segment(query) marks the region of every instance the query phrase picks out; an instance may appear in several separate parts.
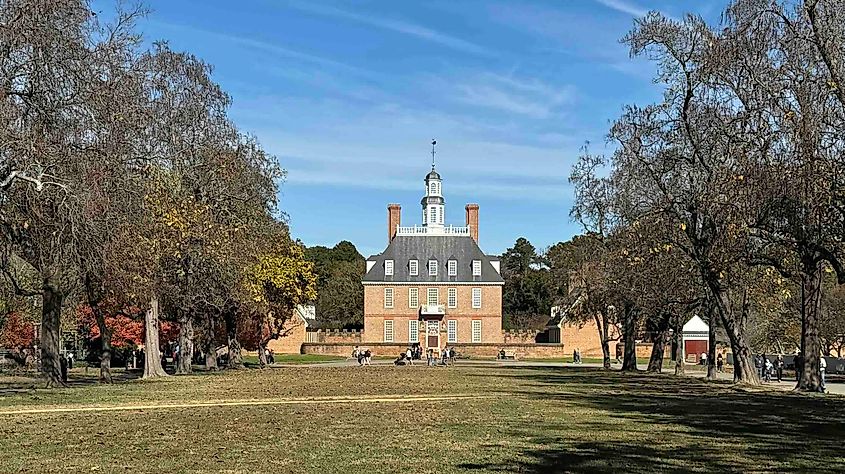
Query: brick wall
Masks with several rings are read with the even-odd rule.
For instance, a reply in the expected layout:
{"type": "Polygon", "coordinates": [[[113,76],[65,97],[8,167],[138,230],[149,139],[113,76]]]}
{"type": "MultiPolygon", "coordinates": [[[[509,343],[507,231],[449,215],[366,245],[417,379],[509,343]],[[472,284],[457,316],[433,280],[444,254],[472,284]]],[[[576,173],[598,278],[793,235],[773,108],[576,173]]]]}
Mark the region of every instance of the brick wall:
{"type": "Polygon", "coordinates": [[[408,285],[364,285],[364,314],[365,320],[370,316],[418,316],[419,307],[409,307],[409,288],[416,287],[418,291],[420,305],[427,305],[427,288],[439,288],[439,304],[447,305],[448,288],[457,288],[457,308],[446,308],[447,316],[495,316],[501,318],[502,296],[502,287],[498,285],[451,285],[439,283],[418,286],[408,285]],[[471,300],[472,288],[482,288],[482,305],[479,309],[472,308],[471,300]],[[384,308],[384,287],[394,288],[394,301],[393,308],[384,308]]]}
{"type": "Polygon", "coordinates": [[[533,343],[537,342],[537,336],[543,331],[531,330],[513,330],[509,331],[503,331],[503,343],[533,343]]]}
{"type": "Polygon", "coordinates": [[[275,340],[271,340],[268,344],[268,348],[278,354],[300,354],[302,344],[306,339],[306,327],[303,321],[296,317],[285,323],[284,331],[291,330],[283,337],[275,340]]]}
{"type": "Polygon", "coordinates": [[[309,331],[304,342],[323,343],[360,343],[363,339],[363,331],[359,330],[322,329],[319,329],[314,331],[309,331]]]}
{"type": "MultiPolygon", "coordinates": [[[[421,340],[409,341],[409,320],[417,321],[419,316],[415,315],[389,316],[370,316],[365,319],[365,328],[362,337],[364,343],[377,343],[384,342],[384,320],[393,320],[394,343],[405,343],[424,342],[425,334],[425,321],[419,321],[419,329],[418,334],[421,340]]],[[[503,342],[505,333],[501,329],[501,318],[497,316],[447,316],[446,320],[457,320],[457,342],[472,342],[472,321],[477,320],[482,321],[481,335],[483,343],[499,344],[503,342]]],[[[441,323],[440,331],[441,345],[448,343],[447,338],[447,325],[441,323]]]]}

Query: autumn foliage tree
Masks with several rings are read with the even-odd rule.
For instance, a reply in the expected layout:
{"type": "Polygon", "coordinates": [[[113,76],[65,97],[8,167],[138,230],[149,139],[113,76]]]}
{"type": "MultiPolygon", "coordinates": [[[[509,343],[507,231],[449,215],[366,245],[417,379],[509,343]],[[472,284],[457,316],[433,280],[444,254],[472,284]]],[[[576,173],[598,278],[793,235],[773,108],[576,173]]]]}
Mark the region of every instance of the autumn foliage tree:
{"type": "Polygon", "coordinates": [[[316,277],[313,270],[313,264],[305,259],[303,248],[299,244],[288,242],[277,245],[271,253],[261,256],[256,264],[249,271],[245,280],[246,286],[259,306],[253,314],[253,326],[257,331],[259,343],[259,356],[262,366],[267,364],[265,350],[269,341],[283,337],[293,328],[291,322],[296,306],[314,301],[316,297],[316,277]]]}

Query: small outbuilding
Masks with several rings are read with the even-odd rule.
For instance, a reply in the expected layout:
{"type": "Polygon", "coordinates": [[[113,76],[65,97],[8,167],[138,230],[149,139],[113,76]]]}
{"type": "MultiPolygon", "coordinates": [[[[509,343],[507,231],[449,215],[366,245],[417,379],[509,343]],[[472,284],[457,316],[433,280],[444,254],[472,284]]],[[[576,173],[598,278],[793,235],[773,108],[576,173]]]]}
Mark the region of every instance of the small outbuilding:
{"type": "Polygon", "coordinates": [[[691,318],[683,327],[683,343],[685,358],[687,362],[698,362],[701,353],[708,353],[709,343],[709,325],[703,321],[700,317],[696,315],[691,318]]]}

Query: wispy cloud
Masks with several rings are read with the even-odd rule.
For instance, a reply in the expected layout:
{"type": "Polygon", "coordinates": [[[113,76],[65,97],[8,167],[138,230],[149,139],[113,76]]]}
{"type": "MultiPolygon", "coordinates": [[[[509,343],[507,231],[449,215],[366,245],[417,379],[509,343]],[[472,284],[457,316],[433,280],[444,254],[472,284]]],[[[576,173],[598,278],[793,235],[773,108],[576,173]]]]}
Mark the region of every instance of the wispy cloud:
{"type": "Polygon", "coordinates": [[[454,50],[481,56],[494,56],[494,52],[478,44],[413,23],[395,19],[362,14],[314,3],[290,2],[290,6],[299,10],[323,16],[348,20],[403,34],[447,47],[454,50]]]}
{"type": "Polygon", "coordinates": [[[188,32],[192,34],[216,39],[219,41],[244,47],[278,56],[303,62],[353,73],[359,76],[372,77],[373,75],[370,71],[360,68],[326,57],[287,48],[268,42],[252,38],[196,28],[184,25],[157,21],[149,22],[159,28],[188,32]]]}
{"type": "Polygon", "coordinates": [[[611,9],[637,17],[643,17],[650,11],[624,0],[595,0],[599,3],[611,9]]]}
{"type": "Polygon", "coordinates": [[[560,109],[564,105],[572,103],[576,95],[574,87],[570,85],[553,85],[545,83],[537,79],[520,78],[510,75],[501,75],[488,73],[474,75],[469,79],[455,84],[451,81],[447,84],[443,84],[442,88],[447,91],[450,86],[454,88],[454,99],[462,103],[490,109],[495,109],[509,113],[523,115],[530,118],[541,119],[548,118],[560,109]]]}

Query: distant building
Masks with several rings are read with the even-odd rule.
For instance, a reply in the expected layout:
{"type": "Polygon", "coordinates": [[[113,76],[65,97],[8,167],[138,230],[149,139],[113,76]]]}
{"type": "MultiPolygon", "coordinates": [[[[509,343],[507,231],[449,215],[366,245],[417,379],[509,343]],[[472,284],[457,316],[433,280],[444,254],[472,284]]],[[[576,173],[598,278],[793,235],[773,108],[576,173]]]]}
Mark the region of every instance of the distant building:
{"type": "Polygon", "coordinates": [[[367,258],[367,270],[362,282],[364,286],[364,343],[386,343],[419,344],[425,349],[431,348],[437,351],[454,343],[499,343],[503,342],[502,321],[502,285],[498,257],[485,254],[478,245],[479,227],[479,206],[473,203],[465,206],[465,226],[446,225],[446,209],[441,177],[432,163],[432,168],[425,178],[425,193],[422,199],[422,225],[401,226],[401,205],[389,203],[387,223],[388,244],[384,252],[367,258]]]}
{"type": "Polygon", "coordinates": [[[709,326],[697,315],[691,318],[683,327],[682,332],[685,361],[694,363],[698,361],[701,353],[708,353],[709,345],[709,326]]]}

